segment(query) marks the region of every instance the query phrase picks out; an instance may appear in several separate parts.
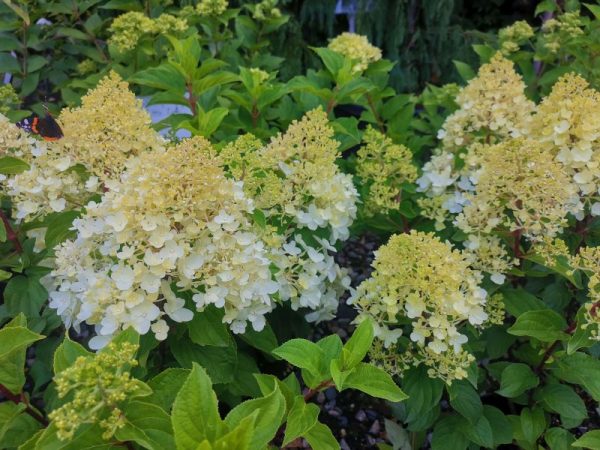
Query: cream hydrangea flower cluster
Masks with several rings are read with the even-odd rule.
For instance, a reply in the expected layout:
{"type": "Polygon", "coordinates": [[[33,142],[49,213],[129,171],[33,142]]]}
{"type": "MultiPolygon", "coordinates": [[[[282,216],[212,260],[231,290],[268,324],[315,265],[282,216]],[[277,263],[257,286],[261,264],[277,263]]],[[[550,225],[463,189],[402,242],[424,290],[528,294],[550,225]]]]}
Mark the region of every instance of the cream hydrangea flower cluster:
{"type": "Polygon", "coordinates": [[[125,162],[128,158],[150,150],[158,149],[164,145],[163,139],[152,128],[150,115],[142,108],[142,102],[130,91],[127,83],[115,72],[112,72],[99,82],[98,86],[86,94],[82,99],[82,106],[75,108],[63,109],[58,119],[63,129],[64,137],[56,142],[56,152],[69,157],[77,164],[82,164],[88,172],[103,181],[119,177],[125,166],[125,162]]]}
{"type": "Polygon", "coordinates": [[[566,12],[544,22],[542,26],[543,36],[542,42],[543,48],[553,54],[558,53],[563,45],[571,40],[584,34],[583,25],[584,27],[583,19],[580,15],[579,11],[566,12]]]}
{"type": "Polygon", "coordinates": [[[57,152],[54,143],[47,143],[37,139],[12,123],[4,116],[0,114],[0,151],[2,155],[18,158],[29,164],[29,168],[23,172],[11,175],[0,175],[0,180],[3,193],[11,197],[13,212],[13,218],[19,222],[25,220],[31,220],[50,213],[63,211],[71,208],[76,205],[81,206],[97,190],[97,179],[92,177],[85,181],[76,171],[72,170],[73,161],[57,152]]]}
{"type": "Polygon", "coordinates": [[[384,347],[393,352],[399,351],[394,346],[403,332],[401,325],[403,317],[410,319],[411,331],[409,336],[414,348],[409,348],[403,358],[415,365],[423,363],[430,366],[429,373],[431,377],[439,377],[449,382],[466,377],[466,370],[473,358],[463,347],[467,342],[467,336],[461,332],[461,326],[467,322],[475,326],[481,326],[489,320],[486,310],[486,291],[478,286],[482,279],[481,273],[471,268],[468,256],[453,248],[430,233],[411,231],[411,233],[392,236],[388,243],[377,250],[373,265],[374,271],[370,278],[361,283],[349,301],[359,310],[358,321],[370,316],[375,324],[375,335],[384,342],[384,347]]]}
{"type": "Polygon", "coordinates": [[[524,236],[531,242],[539,242],[545,237],[556,236],[567,223],[566,215],[578,204],[577,190],[563,167],[541,143],[523,138],[507,139],[499,144],[488,147],[480,154],[478,180],[473,193],[466,195],[468,203],[456,218],[455,224],[470,237],[465,244],[467,248],[473,250],[478,257],[479,268],[490,273],[502,282],[499,261],[504,260],[507,264],[503,272],[508,268],[510,261],[497,236],[499,232],[517,233],[515,239],[524,236]]]}
{"type": "MultiPolygon", "coordinates": [[[[531,137],[545,144],[548,149],[565,168],[572,177],[579,189],[583,200],[590,208],[593,215],[600,215],[600,93],[589,86],[588,82],[579,75],[572,73],[560,78],[553,87],[551,92],[541,103],[531,125],[531,137]]],[[[578,215],[579,219],[583,218],[583,204],[578,215]]]]}
{"type": "Polygon", "coordinates": [[[185,18],[179,18],[169,14],[164,13],[155,19],[148,17],[142,12],[130,11],[115,18],[109,29],[111,33],[108,43],[116,49],[120,53],[125,53],[135,49],[141,39],[145,37],[170,34],[176,34],[185,32],[189,27],[185,18]]]}
{"type": "Polygon", "coordinates": [[[70,440],[78,428],[84,424],[97,423],[104,430],[103,439],[110,439],[118,429],[125,425],[125,421],[119,405],[125,401],[140,393],[140,383],[131,377],[129,370],[138,364],[134,358],[139,346],[128,343],[117,344],[111,342],[105,350],[94,355],[77,357],[73,365],[58,373],[54,379],[59,398],[63,398],[72,393],[72,399],[50,413],[49,418],[56,427],[59,440],[70,440]]]}
{"type": "Polygon", "coordinates": [[[338,155],[338,143],[332,138],[333,131],[324,112],[320,109],[309,112],[301,121],[292,123],[286,132],[276,137],[266,146],[252,135],[242,136],[222,150],[220,155],[233,178],[243,182],[246,194],[255,200],[257,208],[263,212],[269,225],[261,236],[268,243],[270,256],[278,270],[276,277],[280,287],[280,298],[291,303],[292,309],[307,308],[314,310],[307,315],[307,321],[318,321],[332,318],[337,308],[339,295],[349,288],[349,279],[345,271],[336,264],[332,255],[335,250],[331,243],[348,238],[350,226],[356,215],[357,193],[350,176],[339,172],[335,162],[338,155]],[[313,242],[308,243],[296,232],[299,227],[315,232],[313,242]],[[326,234],[328,239],[318,238],[319,234],[326,234]]]}
{"type": "Polygon", "coordinates": [[[253,211],[253,202],[244,194],[242,183],[227,179],[210,144],[201,137],[186,140],[174,147],[145,153],[130,160],[120,180],[113,183],[100,202],[88,204],[85,216],[73,222],[78,237],[57,247],[55,267],[51,274],[54,278],[55,290],[50,293],[50,307],[55,308],[66,324],[76,326],[83,322],[95,325],[97,336],[90,341],[90,347],[99,348],[106,344],[114,333],[130,326],[142,335],[151,330],[159,340],[165,339],[168,331],[167,317],[177,322],[190,321],[194,315],[190,307],[201,312],[209,304],[225,310],[224,320],[235,333],[243,333],[249,321],[257,332],[265,325],[264,315],[274,307],[270,296],[278,292],[278,284],[272,280],[268,255],[264,244],[253,231],[249,216],[253,211]],[[190,292],[192,297],[187,306],[180,292],[190,292]]]}
{"type": "Polygon", "coordinates": [[[372,128],[368,127],[363,136],[364,145],[358,150],[357,167],[357,174],[365,183],[369,183],[369,190],[367,196],[364,200],[367,214],[372,215],[379,213],[385,214],[392,210],[397,210],[400,206],[402,187],[403,182],[413,183],[417,177],[416,168],[412,162],[412,154],[409,149],[402,145],[395,145],[390,138],[372,128]]]}
{"type": "Polygon", "coordinates": [[[377,47],[372,45],[365,36],[349,32],[344,32],[331,40],[328,46],[329,49],[341,54],[354,61],[353,72],[357,73],[362,72],[367,69],[370,64],[379,60],[382,58],[382,51],[377,47]]]}
{"type": "Polygon", "coordinates": [[[459,93],[456,99],[459,109],[447,118],[438,134],[442,145],[424,166],[421,177],[417,180],[419,192],[424,192],[428,198],[418,200],[425,216],[436,220],[436,228],[442,229],[448,213],[455,214],[460,212],[467,203],[466,194],[474,190],[474,185],[477,181],[477,155],[483,146],[512,137],[518,137],[528,133],[529,124],[536,105],[525,97],[525,83],[515,71],[512,63],[497,52],[490,62],[481,66],[477,75],[459,93]]]}
{"type": "Polygon", "coordinates": [[[487,143],[493,143],[508,137],[517,137],[526,134],[535,104],[525,96],[525,85],[520,75],[516,73],[512,62],[497,53],[488,63],[481,66],[476,77],[470,80],[468,84],[460,91],[456,99],[459,109],[448,117],[438,135],[442,142],[444,150],[455,151],[465,148],[474,142],[487,143]]]}
{"type": "Polygon", "coordinates": [[[292,220],[297,226],[314,231],[319,229],[328,230],[330,243],[346,239],[349,235],[349,227],[356,216],[358,194],[349,175],[340,172],[335,162],[339,155],[338,142],[333,139],[334,131],[328,121],[326,113],[319,108],[309,112],[299,121],[294,121],[285,132],[273,138],[269,144],[263,147],[258,139],[248,136],[242,137],[224,149],[221,154],[233,177],[244,182],[244,188],[250,197],[255,199],[256,206],[265,212],[268,217],[283,225],[292,220]]]}

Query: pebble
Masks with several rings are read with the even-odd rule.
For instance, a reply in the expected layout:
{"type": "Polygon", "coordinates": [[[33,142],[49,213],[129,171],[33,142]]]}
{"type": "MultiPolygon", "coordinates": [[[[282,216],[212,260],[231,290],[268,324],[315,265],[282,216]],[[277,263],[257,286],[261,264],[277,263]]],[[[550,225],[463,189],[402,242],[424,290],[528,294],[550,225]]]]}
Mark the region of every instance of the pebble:
{"type": "Polygon", "coordinates": [[[360,409],[355,415],[355,419],[359,421],[360,422],[366,421],[367,420],[367,416],[364,410],[360,409]]]}

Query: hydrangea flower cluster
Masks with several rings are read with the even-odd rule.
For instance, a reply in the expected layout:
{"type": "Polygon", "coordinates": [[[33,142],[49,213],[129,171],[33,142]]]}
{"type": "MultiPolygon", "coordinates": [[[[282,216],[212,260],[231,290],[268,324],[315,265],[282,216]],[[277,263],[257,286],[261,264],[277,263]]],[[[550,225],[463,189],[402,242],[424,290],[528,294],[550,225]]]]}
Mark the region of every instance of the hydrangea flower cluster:
{"type": "Polygon", "coordinates": [[[286,132],[275,137],[265,146],[257,139],[251,136],[244,136],[225,148],[221,155],[233,177],[244,182],[244,188],[248,195],[255,200],[256,206],[265,212],[267,217],[286,227],[290,220],[299,227],[315,231],[321,229],[327,233],[332,244],[339,240],[347,239],[349,235],[349,227],[356,216],[356,204],[358,195],[350,176],[340,172],[335,162],[339,155],[338,142],[333,139],[334,130],[329,124],[326,113],[319,108],[309,112],[299,121],[292,122],[286,132]]]}
{"type": "Polygon", "coordinates": [[[359,310],[358,321],[370,316],[375,324],[375,334],[390,352],[399,352],[396,344],[403,333],[401,325],[404,318],[410,319],[410,339],[413,344],[401,358],[413,365],[425,364],[430,366],[429,373],[431,377],[438,377],[449,382],[466,377],[466,370],[473,358],[463,347],[467,342],[467,336],[460,331],[461,325],[467,322],[475,326],[483,326],[488,320],[486,305],[487,292],[478,286],[482,279],[481,273],[471,268],[468,256],[453,248],[430,233],[411,231],[411,233],[392,236],[387,244],[377,250],[373,265],[374,271],[370,278],[361,283],[349,301],[359,310]]]}
{"type": "Polygon", "coordinates": [[[103,181],[119,177],[125,166],[125,162],[129,157],[137,155],[142,152],[160,148],[164,143],[160,135],[152,129],[150,115],[142,108],[142,102],[129,90],[128,85],[116,72],[112,72],[99,82],[97,87],[84,96],[80,107],[69,109],[63,109],[58,119],[63,129],[64,137],[56,142],[56,152],[71,158],[74,163],[83,165],[88,172],[103,181]]]}
{"type": "Polygon", "coordinates": [[[281,12],[279,8],[277,8],[278,0],[263,0],[254,6],[254,9],[252,17],[257,20],[262,21],[266,20],[270,18],[278,18],[282,16],[281,12]]]}
{"type": "Polygon", "coordinates": [[[559,15],[555,18],[550,19],[544,22],[541,29],[544,33],[542,43],[544,49],[553,54],[558,53],[563,45],[567,42],[584,34],[583,25],[583,20],[578,11],[570,11],[559,15]]]}
{"type": "Polygon", "coordinates": [[[4,84],[0,86],[0,114],[6,114],[10,111],[14,109],[21,103],[20,99],[14,88],[11,84],[4,84]]]}
{"type": "Polygon", "coordinates": [[[280,299],[291,302],[292,309],[308,307],[314,311],[307,315],[308,321],[317,321],[332,318],[337,307],[339,295],[349,287],[349,277],[335,262],[331,254],[335,250],[332,244],[339,240],[347,239],[350,226],[356,215],[357,193],[350,176],[339,172],[335,161],[339,155],[337,142],[332,138],[333,131],[324,112],[320,109],[309,112],[301,121],[292,123],[286,132],[276,137],[266,146],[251,134],[243,136],[224,148],[220,154],[228,171],[233,178],[244,183],[244,189],[248,196],[255,199],[256,205],[264,214],[269,224],[260,235],[268,245],[271,259],[279,270],[275,275],[280,287],[280,299]],[[295,231],[304,228],[316,233],[308,243],[295,231]]]}
{"type": "Polygon", "coordinates": [[[382,53],[380,49],[371,44],[366,36],[348,32],[344,32],[339,35],[330,41],[328,48],[354,61],[353,72],[355,73],[362,72],[367,69],[370,64],[381,59],[382,53]]]}
{"type": "Polygon", "coordinates": [[[478,257],[479,268],[491,273],[499,281],[503,281],[498,265],[500,260],[504,260],[497,233],[503,231],[515,234],[515,239],[522,235],[535,243],[543,238],[556,236],[566,224],[566,216],[578,203],[577,189],[566,172],[541,143],[524,138],[508,139],[496,145],[483,147],[479,160],[479,169],[474,191],[466,196],[468,203],[456,218],[455,224],[470,236],[465,244],[467,248],[473,250],[478,257]]]}
{"type": "Polygon", "coordinates": [[[417,177],[416,168],[412,162],[412,155],[409,149],[402,145],[397,145],[388,137],[369,126],[362,137],[365,144],[358,150],[357,167],[357,174],[363,181],[369,185],[367,196],[363,200],[366,206],[365,210],[368,215],[373,215],[379,213],[385,214],[392,210],[397,210],[400,206],[402,190],[402,184],[406,182],[411,183],[415,181],[417,177]]]}
{"type": "Polygon", "coordinates": [[[243,333],[247,322],[251,322],[254,329],[260,331],[265,323],[264,315],[274,307],[270,297],[278,291],[278,284],[272,280],[270,264],[264,244],[253,231],[249,217],[253,211],[253,201],[244,195],[242,183],[225,178],[220,162],[208,141],[199,137],[186,140],[174,147],[145,153],[130,160],[119,182],[113,182],[99,203],[88,203],[85,216],[73,222],[78,237],[57,247],[55,268],[52,274],[57,289],[50,293],[50,306],[56,309],[67,325],[77,326],[82,322],[95,325],[97,336],[90,341],[90,346],[98,348],[106,344],[114,333],[130,326],[143,335],[151,329],[158,340],[166,339],[168,330],[167,317],[177,322],[189,321],[194,316],[190,306],[199,311],[211,304],[226,311],[224,319],[235,333],[243,333]],[[178,293],[186,291],[192,293],[192,302],[186,307],[184,298],[178,293]]]}
{"type": "Polygon", "coordinates": [[[49,418],[56,427],[59,439],[68,440],[72,438],[76,430],[83,424],[96,423],[104,430],[103,439],[110,439],[118,429],[125,425],[120,405],[140,393],[140,382],[132,378],[129,371],[131,367],[137,366],[137,362],[134,358],[138,348],[135,344],[125,343],[117,344],[111,343],[102,351],[94,355],[78,357],[73,365],[58,373],[54,379],[59,399],[66,397],[69,393],[73,393],[73,399],[49,413],[49,418]]]}
{"type": "Polygon", "coordinates": [[[197,13],[202,16],[219,16],[223,14],[227,9],[229,5],[228,0],[200,0],[196,7],[197,13]]]}
{"type": "MultiPolygon", "coordinates": [[[[598,202],[600,190],[600,93],[589,86],[588,82],[579,75],[572,73],[560,78],[555,84],[551,92],[541,103],[531,125],[531,136],[545,145],[573,178],[579,189],[584,200],[589,205],[593,215],[600,215],[600,202],[598,202]]],[[[583,210],[577,217],[583,219],[583,210]]]]}
{"type": "Polygon", "coordinates": [[[512,62],[497,53],[488,63],[481,66],[476,77],[470,80],[468,84],[460,91],[456,99],[459,109],[448,117],[438,135],[442,142],[444,150],[456,151],[466,147],[475,142],[484,143],[493,143],[508,137],[517,137],[526,134],[530,117],[536,105],[525,96],[525,85],[522,79],[515,71],[512,62]]]}
{"type": "Polygon", "coordinates": [[[135,49],[141,39],[148,36],[153,36],[171,34],[179,34],[185,32],[188,28],[188,24],[185,18],[180,18],[165,13],[154,19],[148,17],[142,12],[130,11],[115,18],[109,29],[111,33],[108,43],[115,48],[118,53],[125,53],[135,49]]]}
{"type": "Polygon", "coordinates": [[[521,20],[515,22],[511,25],[499,30],[498,35],[499,40],[502,53],[506,55],[513,53],[519,50],[520,46],[526,42],[534,36],[534,29],[525,21],[521,20]]]}

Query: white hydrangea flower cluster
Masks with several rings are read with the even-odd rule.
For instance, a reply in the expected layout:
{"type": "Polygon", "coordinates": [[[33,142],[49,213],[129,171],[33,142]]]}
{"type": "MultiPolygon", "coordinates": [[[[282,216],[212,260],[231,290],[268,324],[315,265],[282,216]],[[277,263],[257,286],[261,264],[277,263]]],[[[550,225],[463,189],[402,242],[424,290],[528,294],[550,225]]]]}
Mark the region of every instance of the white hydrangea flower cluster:
{"type": "Polygon", "coordinates": [[[100,203],[89,203],[85,216],[73,222],[78,237],[61,245],[56,251],[56,266],[52,273],[56,289],[50,293],[50,306],[56,309],[67,325],[77,326],[84,321],[95,326],[97,334],[89,344],[96,348],[104,346],[118,330],[131,326],[143,335],[151,330],[159,340],[166,339],[168,328],[166,317],[178,322],[189,321],[193,316],[192,306],[199,311],[211,304],[226,311],[224,319],[235,333],[243,333],[249,321],[257,332],[265,326],[264,315],[274,307],[270,297],[278,291],[278,285],[272,278],[267,250],[258,236],[252,232],[249,216],[253,210],[253,203],[244,193],[242,184],[226,178],[208,142],[201,138],[193,138],[165,151],[150,152],[131,159],[120,181],[109,183],[110,190],[104,195],[100,203]],[[192,293],[192,301],[187,304],[178,292],[192,293]]]}
{"type": "Polygon", "coordinates": [[[341,295],[350,288],[350,280],[346,270],[339,267],[335,261],[331,253],[335,252],[335,248],[331,246],[327,240],[315,238],[320,247],[310,246],[298,235],[291,239],[280,248],[273,249],[274,261],[280,270],[277,275],[277,281],[280,286],[279,294],[282,300],[290,301],[292,309],[307,308],[313,310],[304,317],[310,322],[317,322],[334,318],[338,305],[338,300],[341,295]]]}

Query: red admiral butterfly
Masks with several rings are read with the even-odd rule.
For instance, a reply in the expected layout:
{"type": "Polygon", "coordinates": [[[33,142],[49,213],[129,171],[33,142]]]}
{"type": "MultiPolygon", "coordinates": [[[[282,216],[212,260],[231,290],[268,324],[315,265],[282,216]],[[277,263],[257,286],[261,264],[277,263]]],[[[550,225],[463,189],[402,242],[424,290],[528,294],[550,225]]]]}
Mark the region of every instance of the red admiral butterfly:
{"type": "Polygon", "coordinates": [[[28,122],[19,124],[21,127],[41,136],[45,141],[55,141],[63,137],[64,135],[60,126],[45,107],[46,111],[44,117],[34,116],[30,124],[28,122]]]}

